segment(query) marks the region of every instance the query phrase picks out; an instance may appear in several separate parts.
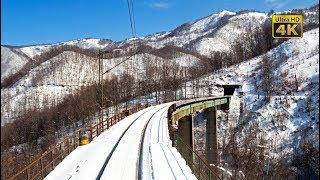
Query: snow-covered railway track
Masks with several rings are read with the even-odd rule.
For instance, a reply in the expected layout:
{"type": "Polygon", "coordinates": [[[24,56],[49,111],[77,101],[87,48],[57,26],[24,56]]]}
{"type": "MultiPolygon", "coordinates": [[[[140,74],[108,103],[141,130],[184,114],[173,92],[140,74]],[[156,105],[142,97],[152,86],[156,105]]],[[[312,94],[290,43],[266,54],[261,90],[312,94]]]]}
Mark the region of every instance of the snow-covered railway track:
{"type": "Polygon", "coordinates": [[[143,161],[144,147],[144,143],[146,135],[146,131],[148,126],[149,125],[151,120],[155,115],[157,113],[161,110],[165,108],[164,106],[163,108],[159,109],[150,117],[148,121],[145,125],[142,133],[140,146],[139,149],[139,156],[137,168],[137,179],[140,180],[142,179],[142,175],[143,161]]]}
{"type": "Polygon", "coordinates": [[[111,151],[108,155],[102,168],[101,168],[97,177],[96,180],[100,180],[102,175],[103,175],[103,171],[104,172],[106,167],[109,162],[109,161],[119,144],[123,137],[132,125],[142,116],[146,113],[152,110],[151,108],[150,110],[138,116],[125,130],[121,135],[114,146],[113,147],[111,151]]]}
{"type": "Polygon", "coordinates": [[[143,163],[140,157],[144,154],[140,148],[144,146],[142,142],[143,142],[145,135],[145,130],[149,123],[152,118],[161,110],[168,106],[168,104],[164,104],[157,106],[151,110],[146,112],[136,119],[124,133],[116,147],[114,147],[114,150],[108,161],[103,169],[97,179],[110,179],[111,176],[113,180],[114,179],[139,179],[139,175],[141,167],[143,163]]]}
{"type": "Polygon", "coordinates": [[[93,180],[98,179],[141,179],[145,180],[154,179],[196,179],[191,170],[186,164],[184,160],[176,149],[171,146],[171,141],[169,137],[167,117],[166,113],[173,102],[150,107],[127,117],[97,137],[88,145],[79,147],[63,160],[45,179],[66,179],[70,180],[83,179],[93,180]]]}
{"type": "Polygon", "coordinates": [[[144,160],[140,161],[142,165],[138,180],[143,179],[195,179],[195,176],[190,176],[191,172],[189,168],[186,164],[184,160],[182,160],[181,155],[171,145],[171,141],[169,137],[167,116],[166,114],[168,111],[169,106],[168,106],[157,113],[150,121],[147,126],[145,133],[144,145],[142,146],[143,150],[143,154],[138,157],[144,160]]]}
{"type": "Polygon", "coordinates": [[[178,161],[174,155],[171,148],[167,147],[170,145],[165,143],[171,141],[167,132],[168,127],[165,125],[167,125],[166,118],[164,115],[167,111],[164,111],[162,115],[161,114],[161,119],[159,120],[158,131],[158,141],[157,141],[160,145],[162,152],[169,166],[174,179],[180,179],[185,178],[183,179],[188,179],[188,178],[183,171],[178,161]],[[170,164],[169,158],[172,157],[170,158],[175,160],[173,161],[178,165],[179,169],[175,169],[175,171],[170,164]],[[183,177],[177,177],[176,175],[176,171],[181,171],[181,174],[183,174],[183,177]]]}
{"type": "MultiPolygon", "coordinates": [[[[182,167],[179,164],[179,162],[174,154],[172,150],[172,148],[167,147],[171,145],[162,143],[163,142],[169,142],[170,140],[168,132],[164,133],[168,129],[167,125],[168,125],[166,121],[167,120],[165,116],[163,115],[162,114],[162,118],[160,121],[159,119],[158,137],[158,144],[159,142],[161,144],[161,148],[171,170],[173,174],[175,173],[173,169],[170,165],[170,162],[168,161],[168,157],[165,152],[165,148],[168,150],[169,154],[169,156],[173,157],[175,163],[179,165],[179,169],[176,169],[176,171],[180,170],[182,175],[183,173],[184,178],[187,179],[189,179],[188,178],[184,172],[182,167]],[[160,136],[162,137],[160,140],[160,136]],[[164,147],[162,146],[167,145],[164,147]]],[[[176,180],[177,178],[174,174],[175,178],[176,180]]],[[[167,111],[163,112],[166,113],[167,111]]],[[[180,179],[182,178],[181,176],[180,179]]]]}

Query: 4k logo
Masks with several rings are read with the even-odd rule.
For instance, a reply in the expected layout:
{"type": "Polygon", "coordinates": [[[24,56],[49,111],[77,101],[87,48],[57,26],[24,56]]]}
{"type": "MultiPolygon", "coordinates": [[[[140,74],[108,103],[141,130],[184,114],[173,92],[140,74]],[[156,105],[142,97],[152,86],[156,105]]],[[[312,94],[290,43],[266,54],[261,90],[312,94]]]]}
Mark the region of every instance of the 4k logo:
{"type": "Polygon", "coordinates": [[[285,15],[276,14],[272,15],[272,34],[273,38],[293,38],[302,37],[303,31],[303,16],[301,15],[285,15]]]}

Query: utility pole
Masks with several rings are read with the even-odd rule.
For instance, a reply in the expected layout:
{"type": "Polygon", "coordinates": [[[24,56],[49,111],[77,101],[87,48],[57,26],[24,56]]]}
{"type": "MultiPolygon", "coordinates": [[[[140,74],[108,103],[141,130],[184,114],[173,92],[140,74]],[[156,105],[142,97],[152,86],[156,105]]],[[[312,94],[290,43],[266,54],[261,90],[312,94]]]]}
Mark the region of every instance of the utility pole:
{"type": "Polygon", "coordinates": [[[98,56],[99,66],[98,71],[100,91],[101,95],[100,104],[100,111],[99,124],[102,125],[103,121],[103,78],[102,74],[103,70],[102,67],[103,69],[102,61],[103,55],[101,51],[99,49],[98,56]]]}
{"type": "Polygon", "coordinates": [[[186,73],[187,75],[186,71],[186,67],[184,67],[184,92],[185,96],[184,94],[186,100],[187,98],[187,78],[186,75],[187,77],[186,73]]]}
{"type": "MultiPolygon", "coordinates": [[[[101,51],[100,63],[101,71],[100,70],[101,74],[101,113],[102,117],[101,119],[101,123],[103,123],[103,114],[104,116],[103,110],[103,106],[104,108],[103,99],[104,98],[103,95],[104,97],[103,90],[103,73],[102,75],[103,69],[103,55],[101,51]]],[[[103,127],[103,124],[102,125],[103,127]]]]}

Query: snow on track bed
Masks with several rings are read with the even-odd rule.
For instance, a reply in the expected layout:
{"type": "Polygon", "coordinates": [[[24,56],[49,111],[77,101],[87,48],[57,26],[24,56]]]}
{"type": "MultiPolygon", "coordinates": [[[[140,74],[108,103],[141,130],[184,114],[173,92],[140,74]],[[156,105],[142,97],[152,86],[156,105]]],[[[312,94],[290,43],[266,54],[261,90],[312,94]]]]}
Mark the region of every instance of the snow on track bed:
{"type": "Polygon", "coordinates": [[[144,140],[144,148],[142,157],[143,159],[142,175],[142,179],[177,179],[196,179],[196,177],[192,174],[191,169],[187,166],[185,161],[174,147],[171,146],[172,143],[169,137],[167,117],[168,107],[167,107],[157,113],[151,120],[147,127],[146,132],[146,137],[144,140]]]}
{"type": "Polygon", "coordinates": [[[130,124],[135,121],[137,117],[155,108],[156,107],[150,107],[143,110],[133,114],[125,118],[113,126],[109,129],[105,131],[93,140],[90,144],[83,146],[79,146],[60,163],[45,179],[78,179],[95,179],[97,176],[105,161],[107,156],[112,150],[117,141],[130,124]]]}
{"type": "Polygon", "coordinates": [[[126,129],[122,134],[115,145],[114,146],[112,150],[107,157],[105,162],[102,168],[101,168],[99,173],[96,179],[98,180],[102,178],[101,177],[103,174],[105,170],[107,165],[108,165],[109,161],[113,154],[117,149],[118,146],[122,139],[126,134],[126,133],[133,124],[137,122],[136,121],[138,121],[139,118],[142,118],[140,117],[146,114],[142,114],[136,118],[135,121],[133,121],[126,129]]]}
{"type": "Polygon", "coordinates": [[[137,179],[137,170],[139,155],[141,138],[144,128],[146,124],[152,116],[162,108],[167,105],[159,105],[154,109],[145,113],[139,118],[135,121],[133,125],[130,127],[121,140],[115,151],[109,161],[100,179],[121,179],[125,180],[130,179],[137,179]]]}
{"type": "Polygon", "coordinates": [[[169,139],[167,119],[166,117],[168,109],[172,103],[168,103],[150,107],[129,116],[124,119],[104,132],[89,144],[85,146],[81,146],[76,149],[59,164],[45,179],[84,179],[88,180],[99,179],[139,179],[166,179],[196,179],[192,172],[176,149],[171,146],[171,140],[169,139]],[[142,145],[143,151],[140,150],[142,145]],[[139,161],[143,163],[141,165],[139,161]],[[142,139],[144,140],[142,144],[142,139]]]}

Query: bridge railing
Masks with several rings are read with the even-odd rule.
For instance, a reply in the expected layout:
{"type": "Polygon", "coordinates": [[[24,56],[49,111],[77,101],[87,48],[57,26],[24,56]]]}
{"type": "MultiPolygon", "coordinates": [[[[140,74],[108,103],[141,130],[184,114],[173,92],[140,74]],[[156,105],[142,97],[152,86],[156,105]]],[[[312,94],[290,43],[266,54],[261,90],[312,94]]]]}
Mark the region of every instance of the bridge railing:
{"type": "Polygon", "coordinates": [[[99,135],[105,130],[109,128],[120,121],[122,119],[128,115],[132,114],[140,110],[141,110],[141,106],[138,105],[134,107],[125,111],[120,112],[120,113],[113,116],[104,120],[103,121],[92,126],[91,125],[89,129],[90,139],[92,140],[99,135]]]}
{"type": "Polygon", "coordinates": [[[28,179],[26,180],[42,179],[51,171],[52,171],[57,164],[62,161],[64,157],[65,157],[73,151],[79,144],[79,130],[72,134],[74,135],[69,136],[64,140],[53,146],[52,146],[29,164],[23,168],[14,175],[8,178],[9,180],[18,179],[28,179]]]}
{"type": "Polygon", "coordinates": [[[221,180],[221,179],[218,174],[219,173],[214,172],[214,171],[206,161],[202,158],[190,147],[183,141],[179,135],[175,133],[174,136],[174,141],[173,146],[177,148],[178,151],[186,161],[187,164],[191,169],[193,173],[197,178],[199,180],[205,179],[206,180],[217,180],[217,179],[221,180]]]}
{"type": "MultiPolygon", "coordinates": [[[[13,180],[21,180],[19,179],[28,180],[34,180],[43,179],[48,174],[67,156],[75,149],[79,146],[80,130],[76,130],[72,135],[68,136],[62,141],[52,146],[46,151],[40,155],[34,160],[23,168],[13,175],[6,179],[13,180]]],[[[98,136],[105,130],[109,128],[118,122],[126,116],[130,114],[134,113],[140,110],[142,106],[138,105],[136,106],[106,119],[99,123],[89,127],[89,135],[91,140],[98,136]]]]}

